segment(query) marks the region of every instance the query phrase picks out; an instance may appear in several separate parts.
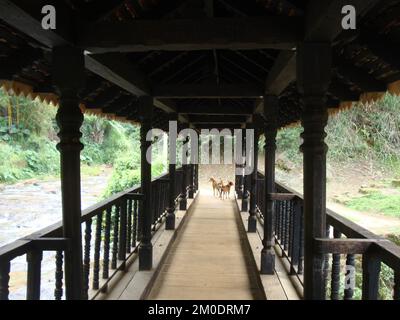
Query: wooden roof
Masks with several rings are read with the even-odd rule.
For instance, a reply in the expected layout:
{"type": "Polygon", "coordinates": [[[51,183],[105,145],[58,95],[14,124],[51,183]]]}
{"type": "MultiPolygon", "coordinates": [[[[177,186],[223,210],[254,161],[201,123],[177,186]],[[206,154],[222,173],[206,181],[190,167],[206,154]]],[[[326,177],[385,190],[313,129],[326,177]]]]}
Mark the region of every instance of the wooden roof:
{"type": "Polygon", "coordinates": [[[328,107],[335,109],[348,105],[352,101],[379,97],[386,89],[398,93],[400,76],[399,48],[400,34],[400,0],[329,0],[186,0],[62,0],[54,1],[0,0],[0,78],[5,88],[57,102],[52,85],[51,64],[51,47],[63,45],[77,45],[86,51],[87,85],[81,96],[82,107],[87,111],[98,113],[124,120],[137,121],[136,99],[143,95],[153,95],[156,108],[154,126],[166,128],[168,113],[178,112],[181,121],[200,127],[214,126],[239,127],[250,120],[253,114],[261,112],[261,98],[266,94],[279,95],[279,126],[285,126],[299,120],[302,106],[295,84],[296,70],[296,43],[310,38],[333,41],[334,63],[328,97],[328,107]],[[359,17],[357,30],[343,31],[340,27],[335,14],[343,5],[352,3],[356,6],[359,17]],[[57,10],[57,30],[47,31],[41,28],[41,7],[53,3],[57,10]]]}

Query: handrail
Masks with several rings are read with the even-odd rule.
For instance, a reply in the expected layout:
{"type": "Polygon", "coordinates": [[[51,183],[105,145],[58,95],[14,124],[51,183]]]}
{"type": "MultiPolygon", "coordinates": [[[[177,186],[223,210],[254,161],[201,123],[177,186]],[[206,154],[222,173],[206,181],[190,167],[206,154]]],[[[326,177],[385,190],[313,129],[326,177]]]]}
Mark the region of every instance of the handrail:
{"type": "MultiPolygon", "coordinates": [[[[315,250],[325,255],[325,286],[327,287],[329,277],[328,270],[331,275],[330,287],[331,291],[330,298],[335,300],[340,298],[340,292],[341,253],[346,255],[346,268],[356,268],[355,254],[362,254],[362,270],[363,274],[362,299],[377,299],[381,270],[381,263],[384,263],[393,270],[393,299],[400,300],[400,247],[389,240],[377,235],[342,216],[330,209],[326,209],[326,215],[327,231],[326,238],[314,239],[315,250]],[[330,256],[333,260],[330,266],[329,260],[330,256]]],[[[265,199],[274,200],[275,206],[274,227],[274,235],[276,243],[281,248],[282,256],[290,262],[290,273],[296,275],[302,284],[304,242],[303,201],[303,195],[282,183],[276,182],[276,193],[265,196],[263,181],[264,176],[262,172],[258,172],[260,179],[257,179],[257,208],[260,216],[263,220],[263,212],[265,205],[265,199]]],[[[345,287],[344,294],[344,299],[353,299],[354,289],[345,287]]],[[[355,273],[349,273],[345,276],[351,276],[355,282],[355,273]]]]}
{"type": "MultiPolygon", "coordinates": [[[[327,216],[327,224],[340,231],[344,235],[348,238],[371,239],[380,239],[384,240],[385,238],[378,235],[372,232],[353,222],[339,214],[328,208],[326,209],[327,216]]],[[[374,249],[377,253],[381,255],[382,262],[383,262],[392,268],[400,271],[400,246],[396,245],[392,241],[386,240],[388,241],[380,241],[374,243],[374,249]]],[[[302,200],[303,200],[303,196],[299,193],[281,183],[276,182],[276,186],[277,185],[288,193],[292,193],[302,200]]]]}
{"type": "MultiPolygon", "coordinates": [[[[139,203],[145,195],[140,194],[141,186],[134,186],[126,190],[118,193],[82,211],[81,221],[83,230],[82,238],[84,282],[84,288],[87,299],[89,295],[89,288],[95,290],[106,289],[108,281],[112,278],[116,271],[123,269],[127,260],[135,253],[140,242],[139,213],[140,207],[139,203]]],[[[56,251],[56,280],[55,299],[60,300],[63,295],[62,281],[63,273],[63,253],[68,249],[69,239],[62,239],[62,222],[58,222],[36,232],[12,242],[0,248],[0,300],[8,299],[9,295],[8,285],[10,278],[11,261],[20,256],[26,255],[28,268],[27,299],[40,299],[40,270],[43,251],[56,251]]],[[[168,203],[169,177],[168,173],[154,178],[151,183],[152,189],[151,214],[153,218],[153,232],[157,229],[164,217],[168,203]]],[[[182,188],[182,171],[177,169],[176,178],[175,193],[177,198],[182,188]]]]}

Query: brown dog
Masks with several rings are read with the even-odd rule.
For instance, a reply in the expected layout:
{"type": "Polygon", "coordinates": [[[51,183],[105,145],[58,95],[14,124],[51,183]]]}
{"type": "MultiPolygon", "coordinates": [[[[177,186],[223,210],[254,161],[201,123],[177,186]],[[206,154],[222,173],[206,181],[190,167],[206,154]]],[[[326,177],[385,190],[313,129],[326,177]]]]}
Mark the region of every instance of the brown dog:
{"type": "Polygon", "coordinates": [[[221,194],[221,189],[223,185],[223,183],[221,179],[220,182],[216,182],[218,181],[213,177],[211,177],[209,181],[210,182],[212,183],[213,193],[214,196],[217,196],[221,194]]]}
{"type": "Polygon", "coordinates": [[[220,198],[225,199],[223,198],[228,199],[229,199],[230,195],[230,189],[233,185],[233,182],[229,181],[227,185],[223,185],[221,188],[220,194],[220,198]]]}

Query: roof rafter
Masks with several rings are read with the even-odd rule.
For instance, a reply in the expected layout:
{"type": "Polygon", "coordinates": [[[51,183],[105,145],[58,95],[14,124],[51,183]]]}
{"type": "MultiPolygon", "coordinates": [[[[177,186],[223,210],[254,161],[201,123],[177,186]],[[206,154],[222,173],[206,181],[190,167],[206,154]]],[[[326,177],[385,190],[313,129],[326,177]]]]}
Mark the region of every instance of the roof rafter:
{"type": "Polygon", "coordinates": [[[297,41],[301,39],[303,35],[302,31],[303,23],[302,19],[297,17],[281,17],[257,18],[212,18],[159,20],[155,21],[147,20],[136,20],[128,22],[103,22],[91,25],[85,28],[78,38],[78,44],[93,53],[116,52],[131,52],[155,50],[175,50],[179,51],[233,48],[253,49],[264,48],[287,49],[293,48],[297,41]]]}

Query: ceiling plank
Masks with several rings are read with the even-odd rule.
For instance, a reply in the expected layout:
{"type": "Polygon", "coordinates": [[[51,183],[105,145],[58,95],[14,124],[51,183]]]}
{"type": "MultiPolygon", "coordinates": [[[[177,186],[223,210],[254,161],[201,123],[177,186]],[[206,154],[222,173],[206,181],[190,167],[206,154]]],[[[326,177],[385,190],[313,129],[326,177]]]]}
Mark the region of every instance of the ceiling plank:
{"type": "Polygon", "coordinates": [[[203,98],[207,99],[220,98],[257,98],[263,95],[263,91],[258,84],[248,84],[244,83],[242,84],[223,84],[219,85],[215,84],[191,84],[169,85],[159,85],[153,87],[152,95],[157,98],[172,98],[176,99],[189,98],[203,98]]]}
{"type": "Polygon", "coordinates": [[[88,26],[79,36],[78,44],[92,53],[117,52],[133,52],[155,50],[175,50],[180,51],[222,49],[257,49],[261,48],[292,49],[303,36],[303,22],[301,18],[295,17],[281,17],[257,18],[207,18],[195,19],[147,20],[138,20],[127,22],[102,22],[88,26]]]}
{"type": "Polygon", "coordinates": [[[233,107],[230,105],[221,105],[214,103],[204,103],[201,105],[180,105],[178,108],[178,112],[181,114],[207,115],[249,115],[253,112],[244,108],[237,107],[233,107]]]}
{"type": "MultiPolygon", "coordinates": [[[[50,49],[56,46],[74,45],[73,34],[75,30],[71,17],[74,17],[74,12],[63,1],[37,0],[33,1],[19,0],[7,1],[9,0],[0,0],[0,18],[4,21],[35,40],[50,49]],[[41,8],[47,4],[54,5],[57,11],[57,30],[43,30],[41,23],[41,8]]],[[[122,55],[118,56],[117,59],[111,59],[112,55],[104,55],[98,56],[90,55],[86,55],[85,60],[86,68],[105,79],[131,93],[140,96],[149,94],[150,90],[144,79],[136,69],[131,65],[127,64],[122,55]]],[[[173,107],[169,106],[164,102],[159,101],[155,99],[155,106],[168,112],[177,112],[173,107]]],[[[187,122],[186,118],[182,116],[180,121],[187,122]]]]}
{"type": "Polygon", "coordinates": [[[237,115],[214,115],[210,117],[209,115],[190,115],[188,120],[192,123],[245,123],[247,118],[245,117],[247,116],[237,115]]]}

